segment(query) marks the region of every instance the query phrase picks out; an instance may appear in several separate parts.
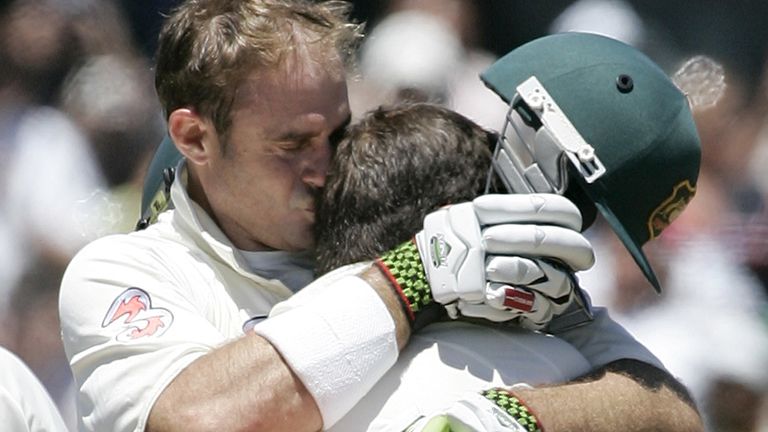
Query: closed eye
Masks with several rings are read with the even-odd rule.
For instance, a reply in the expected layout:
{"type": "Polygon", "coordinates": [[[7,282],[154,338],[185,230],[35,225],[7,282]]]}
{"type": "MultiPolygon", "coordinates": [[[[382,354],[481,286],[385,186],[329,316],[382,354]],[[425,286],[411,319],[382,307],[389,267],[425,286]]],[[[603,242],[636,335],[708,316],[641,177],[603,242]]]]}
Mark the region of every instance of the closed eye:
{"type": "Polygon", "coordinates": [[[309,146],[313,138],[308,136],[306,137],[297,137],[293,139],[282,140],[278,142],[279,149],[288,152],[295,152],[300,151],[304,149],[309,146]]]}

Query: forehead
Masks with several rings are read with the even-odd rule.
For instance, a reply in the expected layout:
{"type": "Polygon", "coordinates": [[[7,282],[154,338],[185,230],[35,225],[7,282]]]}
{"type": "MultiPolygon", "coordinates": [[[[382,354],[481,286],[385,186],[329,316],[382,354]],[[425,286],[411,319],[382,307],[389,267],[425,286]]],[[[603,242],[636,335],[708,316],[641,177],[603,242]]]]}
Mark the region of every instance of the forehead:
{"type": "Polygon", "coordinates": [[[278,134],[290,129],[300,129],[304,127],[319,128],[334,127],[349,115],[349,106],[346,81],[343,64],[340,59],[329,59],[324,65],[306,58],[302,59],[294,59],[270,70],[256,70],[247,77],[238,89],[232,110],[234,123],[244,118],[253,125],[261,127],[266,135],[278,134]]]}

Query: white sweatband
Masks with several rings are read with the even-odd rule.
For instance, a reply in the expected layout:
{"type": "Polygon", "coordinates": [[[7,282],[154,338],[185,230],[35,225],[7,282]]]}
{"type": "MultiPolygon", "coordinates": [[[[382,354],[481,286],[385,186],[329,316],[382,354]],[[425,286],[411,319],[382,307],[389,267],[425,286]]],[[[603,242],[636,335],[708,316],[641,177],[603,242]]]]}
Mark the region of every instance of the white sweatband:
{"type": "Polygon", "coordinates": [[[312,302],[293,304],[290,309],[280,308],[281,312],[256,325],[254,331],[268,340],[279,352],[313,397],[321,413],[325,430],[329,428],[350,411],[397,360],[398,352],[394,322],[386,306],[371,286],[357,276],[346,276],[328,285],[314,284],[303,289],[300,293],[306,295],[305,290],[315,290],[312,302]]]}

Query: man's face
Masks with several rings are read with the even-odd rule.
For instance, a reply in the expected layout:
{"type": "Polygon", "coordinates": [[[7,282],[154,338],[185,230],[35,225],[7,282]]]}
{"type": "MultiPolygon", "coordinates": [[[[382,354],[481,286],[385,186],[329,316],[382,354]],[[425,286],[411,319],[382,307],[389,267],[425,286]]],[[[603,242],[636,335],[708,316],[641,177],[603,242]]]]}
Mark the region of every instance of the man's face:
{"type": "Polygon", "coordinates": [[[236,247],[247,250],[275,249],[293,251],[306,250],[314,245],[313,230],[316,197],[323,186],[332,153],[331,142],[341,135],[350,118],[346,82],[342,73],[329,73],[328,69],[312,65],[293,63],[276,71],[255,73],[240,87],[232,111],[232,122],[226,143],[217,143],[223,150],[212,156],[203,187],[215,219],[236,247]]]}

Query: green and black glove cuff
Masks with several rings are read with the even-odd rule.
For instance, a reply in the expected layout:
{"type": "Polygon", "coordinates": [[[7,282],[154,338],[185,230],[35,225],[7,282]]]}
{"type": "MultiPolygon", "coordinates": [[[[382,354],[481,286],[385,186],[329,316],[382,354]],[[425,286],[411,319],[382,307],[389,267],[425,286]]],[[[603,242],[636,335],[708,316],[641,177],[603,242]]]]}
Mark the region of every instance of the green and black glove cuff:
{"type": "Polygon", "coordinates": [[[544,432],[543,428],[534,414],[522,401],[513,394],[503,389],[496,388],[484,391],[481,394],[501,408],[511,417],[521,425],[527,432],[544,432]]]}
{"type": "Polygon", "coordinates": [[[375,261],[377,266],[384,272],[396,290],[404,311],[410,322],[412,330],[417,330],[432,322],[436,321],[442,317],[445,311],[442,306],[434,301],[421,259],[415,241],[410,240],[385,253],[375,261]]]}

